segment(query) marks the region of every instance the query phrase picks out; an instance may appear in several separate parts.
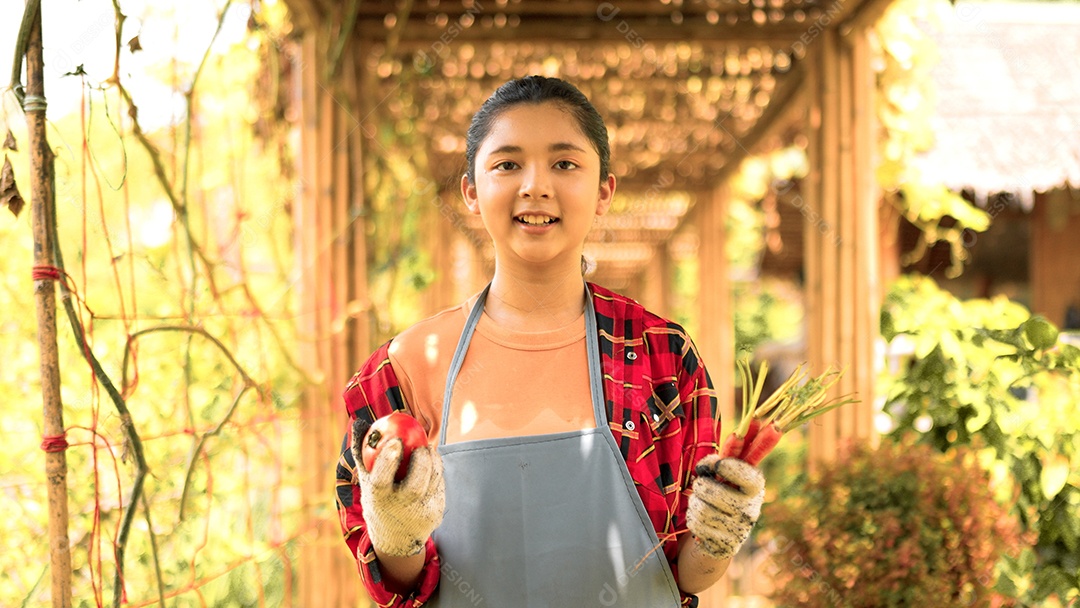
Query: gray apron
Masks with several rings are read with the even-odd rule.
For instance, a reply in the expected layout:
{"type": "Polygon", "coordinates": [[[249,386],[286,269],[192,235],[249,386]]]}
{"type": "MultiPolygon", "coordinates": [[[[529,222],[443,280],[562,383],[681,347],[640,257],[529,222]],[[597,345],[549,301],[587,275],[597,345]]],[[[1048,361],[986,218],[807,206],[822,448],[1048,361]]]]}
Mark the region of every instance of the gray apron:
{"type": "Polygon", "coordinates": [[[591,293],[586,296],[586,345],[595,428],[550,434],[445,443],[452,390],[488,296],[485,288],[470,313],[448,371],[438,449],[444,462],[446,506],[443,522],[434,534],[441,562],[440,586],[427,605],[443,608],[612,606],[652,608],[680,606],[680,595],[657,536],[606,422],[595,313],[591,293]]]}

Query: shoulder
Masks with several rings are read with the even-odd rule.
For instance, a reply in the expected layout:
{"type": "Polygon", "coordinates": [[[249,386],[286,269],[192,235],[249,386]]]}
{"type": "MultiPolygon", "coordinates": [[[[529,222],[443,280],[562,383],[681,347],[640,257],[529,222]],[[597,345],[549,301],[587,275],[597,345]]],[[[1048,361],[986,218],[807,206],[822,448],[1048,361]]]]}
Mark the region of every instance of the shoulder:
{"type": "Polygon", "coordinates": [[[456,344],[457,335],[464,324],[460,305],[436,314],[413,325],[376,349],[347,383],[343,395],[348,413],[353,416],[357,410],[368,407],[373,408],[373,417],[405,408],[405,401],[401,391],[402,380],[411,373],[423,372],[416,366],[437,358],[441,349],[453,349],[456,344]],[[428,356],[434,351],[436,356],[428,356]],[[458,328],[452,329],[456,322],[458,328]]]}
{"type": "Polygon", "coordinates": [[[410,361],[417,358],[430,359],[428,353],[444,354],[445,350],[452,353],[466,320],[465,303],[446,309],[416,323],[395,336],[389,344],[388,353],[396,365],[400,361],[410,361]]]}
{"type": "Polygon", "coordinates": [[[649,354],[650,362],[661,369],[679,370],[693,375],[699,368],[699,356],[695,345],[683,326],[647,309],[637,301],[598,285],[590,284],[593,293],[602,339],[606,330],[613,337],[632,341],[641,340],[649,354]]]}
{"type": "Polygon", "coordinates": [[[681,344],[691,342],[690,338],[685,329],[679,324],[649,310],[643,305],[629,297],[596,284],[590,283],[590,287],[593,291],[594,301],[598,315],[612,321],[612,325],[619,324],[624,325],[630,323],[637,326],[637,330],[644,336],[674,340],[681,344]]]}

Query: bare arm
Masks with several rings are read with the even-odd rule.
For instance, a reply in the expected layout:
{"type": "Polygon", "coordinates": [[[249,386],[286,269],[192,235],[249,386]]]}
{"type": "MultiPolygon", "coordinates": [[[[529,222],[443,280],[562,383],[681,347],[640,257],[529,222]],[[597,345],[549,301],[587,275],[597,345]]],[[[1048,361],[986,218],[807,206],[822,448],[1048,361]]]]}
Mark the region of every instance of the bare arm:
{"type": "Polygon", "coordinates": [[[715,584],[726,571],[730,563],[730,558],[724,559],[717,559],[702,551],[698,540],[691,534],[687,534],[680,539],[678,559],[679,587],[684,593],[695,594],[703,592],[715,584]]]}
{"type": "Polygon", "coordinates": [[[389,591],[407,596],[417,587],[425,561],[425,555],[423,551],[415,555],[405,557],[386,555],[381,553],[376,547],[375,551],[382,580],[389,591]]]}
{"type": "Polygon", "coordinates": [[[688,501],[687,516],[687,527],[693,536],[684,537],[680,542],[679,563],[680,586],[685,592],[696,593],[710,587],[728,568],[731,558],[750,535],[752,529],[758,518],[764,496],[764,478],[756,468],[740,460],[732,458],[721,458],[718,453],[702,458],[695,467],[697,475],[693,483],[693,492],[688,501]]]}

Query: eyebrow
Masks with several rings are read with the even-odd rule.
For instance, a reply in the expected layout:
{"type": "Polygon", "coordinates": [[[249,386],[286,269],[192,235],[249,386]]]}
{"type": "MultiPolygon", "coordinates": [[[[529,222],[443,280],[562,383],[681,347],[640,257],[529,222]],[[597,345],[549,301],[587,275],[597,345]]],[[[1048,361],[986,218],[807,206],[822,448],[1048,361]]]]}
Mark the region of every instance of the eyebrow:
{"type": "MultiPolygon", "coordinates": [[[[569,142],[558,142],[550,145],[548,150],[553,152],[558,151],[575,151],[584,152],[586,151],[579,146],[569,142]]],[[[520,153],[524,150],[519,146],[511,145],[504,145],[492,151],[490,154],[520,153]]]]}

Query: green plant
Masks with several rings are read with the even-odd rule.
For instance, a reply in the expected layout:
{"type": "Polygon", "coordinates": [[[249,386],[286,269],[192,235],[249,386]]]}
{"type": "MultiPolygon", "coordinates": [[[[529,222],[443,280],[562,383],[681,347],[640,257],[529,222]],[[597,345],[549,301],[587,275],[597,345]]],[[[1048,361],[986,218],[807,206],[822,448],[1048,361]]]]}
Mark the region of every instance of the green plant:
{"type": "Polygon", "coordinates": [[[876,608],[907,606],[993,606],[1009,604],[992,590],[998,556],[1017,547],[1017,526],[994,500],[986,472],[978,465],[976,453],[967,449],[943,456],[928,446],[885,442],[879,448],[857,445],[768,508],[764,528],[773,546],[774,598],[781,606],[876,608]]]}
{"type": "Polygon", "coordinates": [[[915,250],[904,256],[904,263],[916,262],[937,242],[948,242],[951,262],[946,271],[947,277],[959,276],[969,255],[963,239],[966,232],[983,232],[989,227],[990,216],[941,184],[932,182],[922,175],[914,159],[932,147],[934,135],[930,120],[933,113],[934,83],[929,74],[938,60],[936,45],[924,25],[939,22],[942,15],[953,8],[947,0],[897,0],[877,23],[872,40],[876,48],[875,66],[877,73],[877,117],[882,127],[882,136],[879,140],[881,160],[876,171],[877,182],[886,193],[886,197],[908,221],[921,230],[915,250]]]}
{"type": "Polygon", "coordinates": [[[910,438],[944,452],[970,445],[978,449],[999,485],[998,500],[1007,501],[1012,515],[1035,546],[1004,556],[999,591],[1034,605],[1066,605],[1080,597],[1080,419],[1075,405],[1080,399],[1080,349],[1060,341],[1056,328],[1040,316],[1033,317],[1023,306],[1003,298],[961,301],[941,289],[929,278],[902,278],[887,295],[881,314],[881,331],[893,350],[906,343],[910,354],[897,358],[897,371],[885,378],[886,409],[896,427],[890,432],[893,438],[910,438]]]}
{"type": "MultiPolygon", "coordinates": [[[[286,170],[292,163],[284,147],[287,126],[275,126],[256,90],[268,56],[286,52],[268,37],[280,40],[288,14],[280,3],[245,13],[259,31],[232,30],[201,49],[205,55],[170,55],[170,41],[145,35],[136,66],[128,62],[134,49],[120,44],[131,36],[118,3],[99,6],[97,42],[116,43],[111,58],[99,44],[67,82],[75,92],[83,90],[83,107],[62,115],[50,98],[49,143],[56,156],[54,180],[58,240],[75,297],[59,297],[58,346],[67,442],[68,537],[71,541],[73,606],[259,606],[295,605],[297,553],[310,527],[302,505],[299,446],[310,419],[300,416],[300,394],[309,386],[298,364],[293,238],[290,208],[298,190],[286,170]],[[91,374],[85,353],[93,353],[122,396],[118,401],[91,374]],[[135,494],[136,455],[129,430],[140,436],[149,473],[135,494]],[[83,350],[64,311],[65,300],[76,308],[89,343],[83,350]],[[149,91],[169,91],[183,106],[162,107],[149,91]],[[260,135],[248,127],[254,119],[266,125],[260,135]],[[122,401],[130,415],[119,415],[115,402],[122,401]]],[[[0,529],[0,606],[43,606],[49,603],[51,569],[47,533],[46,477],[40,444],[42,401],[33,307],[31,230],[25,214],[0,222],[0,237],[7,246],[0,262],[0,306],[4,311],[0,389],[5,394],[4,454],[0,456],[0,508],[11,515],[0,529]]],[[[21,150],[9,151],[19,185],[28,193],[31,170],[24,118],[6,103],[0,110],[0,135],[11,131],[21,150]]],[[[234,23],[233,12],[205,7],[192,12],[192,23],[234,23]]],[[[172,24],[173,9],[157,5],[139,13],[140,24],[172,24]]]]}

